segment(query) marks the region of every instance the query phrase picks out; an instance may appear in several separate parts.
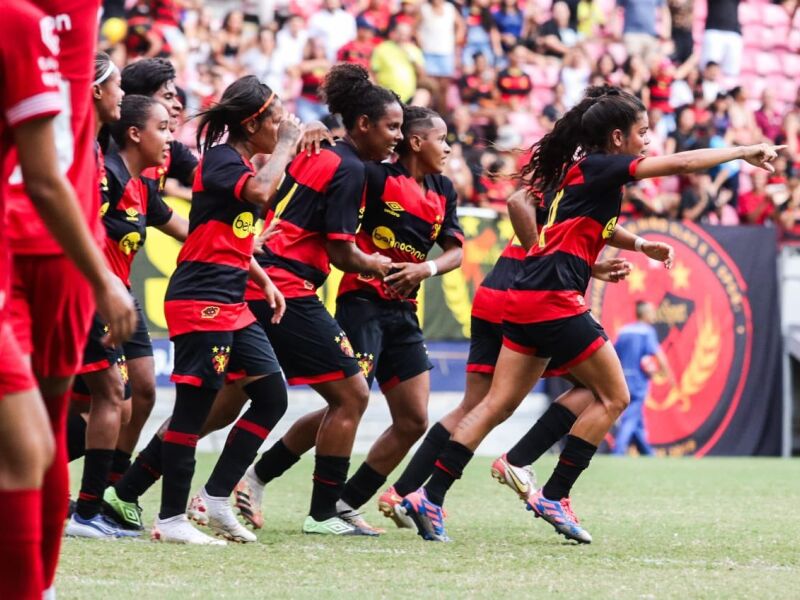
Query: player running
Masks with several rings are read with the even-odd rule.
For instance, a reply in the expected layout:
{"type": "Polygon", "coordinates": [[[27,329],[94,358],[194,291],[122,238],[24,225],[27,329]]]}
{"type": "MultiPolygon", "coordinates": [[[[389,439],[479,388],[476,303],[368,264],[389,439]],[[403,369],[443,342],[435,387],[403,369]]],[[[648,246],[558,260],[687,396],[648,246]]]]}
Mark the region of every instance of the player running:
{"type": "MultiPolygon", "coordinates": [[[[58,49],[58,39],[50,27],[52,21],[30,3],[22,0],[6,6],[0,24],[0,212],[3,217],[12,170],[19,168],[13,177],[20,180],[38,215],[70,260],[62,260],[61,268],[68,269],[93,292],[99,308],[114,326],[112,341],[121,342],[130,334],[136,321],[131,300],[121,284],[105,266],[100,251],[93,242],[79,199],[59,168],[54,118],[63,109],[57,63],[53,51],[58,49]]],[[[66,461],[54,460],[54,446],[64,438],[57,426],[62,410],[61,396],[46,398],[54,423],[50,423],[37,383],[13,332],[8,317],[10,262],[8,243],[4,235],[0,237],[0,390],[0,510],[11,517],[0,530],[0,598],[39,599],[53,583],[67,499],[66,461]]],[[[49,290],[49,311],[57,314],[55,324],[61,326],[61,308],[52,286],[49,290]]],[[[60,392],[63,381],[44,380],[41,384],[42,393],[60,392]]],[[[63,378],[68,385],[71,372],[63,378]]],[[[42,276],[34,270],[31,275],[42,276]]]]}
{"type": "Polygon", "coordinates": [[[704,170],[740,158],[771,171],[770,162],[777,157],[776,147],[763,144],[743,147],[697,150],[648,159],[644,155],[649,142],[647,113],[640,100],[611,86],[599,93],[595,90],[559,120],[553,130],[534,145],[532,156],[522,173],[529,188],[557,192],[549,205],[548,217],[524,263],[523,269],[508,294],[503,325],[503,342],[489,394],[460,423],[436,462],[436,469],[426,485],[404,499],[403,506],[424,539],[446,541],[442,506],[446,493],[471,459],[474,451],[484,436],[516,409],[551,361],[568,365],[568,371],[593,391],[595,397],[571,428],[557,466],[548,482],[528,499],[528,508],[554,526],[558,532],[578,542],[589,543],[592,537],[582,528],[570,506],[570,490],[580,474],[588,465],[599,444],[630,400],[618,359],[603,330],[589,313],[583,298],[590,274],[590,267],[609,238],[621,236],[617,241],[627,250],[641,251],[671,267],[672,248],[616,231],[623,185],[629,181],[704,170]]]}
{"type": "MultiPolygon", "coordinates": [[[[168,113],[162,105],[147,96],[129,95],[122,100],[120,119],[111,126],[112,135],[118,149],[105,158],[105,177],[101,184],[103,202],[100,212],[106,231],[105,257],[112,269],[130,290],[130,272],[134,258],[146,241],[147,226],[153,226],[181,241],[186,239],[189,224],[165,204],[158,191],[157,182],[142,176],[144,169],[162,165],[168,154],[171,137],[168,113]]],[[[122,421],[125,382],[118,366],[129,354],[136,357],[149,353],[152,357],[152,346],[143,314],[139,307],[137,328],[131,339],[118,347],[110,348],[103,343],[108,326],[101,317],[95,316],[86,347],[81,375],[90,392],[91,400],[86,432],[87,443],[81,488],[75,511],[66,527],[66,535],[93,538],[112,538],[136,534],[119,528],[100,514],[102,499],[112,467],[117,439],[122,421]]]]}
{"type": "MultiPolygon", "coordinates": [[[[376,493],[426,428],[431,365],[416,314],[416,296],[422,281],[439,273],[447,273],[461,265],[463,235],[456,217],[457,196],[450,180],[441,175],[450,151],[446,139],[446,124],[436,112],[422,107],[406,107],[403,112],[402,141],[396,148],[399,158],[396,163],[368,163],[366,204],[362,226],[356,237],[356,245],[365,254],[382,254],[393,261],[393,272],[382,280],[362,273],[346,273],[339,286],[336,319],[352,344],[356,359],[370,388],[376,376],[393,416],[392,423],[373,445],[366,460],[346,483],[337,507],[338,517],[357,529],[376,534],[381,532],[367,523],[356,511],[376,493]],[[445,252],[434,260],[427,261],[428,253],[437,242],[445,252]]],[[[286,469],[315,444],[316,432],[326,413],[324,409],[302,417],[250,470],[237,491],[237,502],[245,518],[258,527],[262,521],[260,500],[265,483],[279,475],[275,469],[282,464],[286,469]],[[292,462],[282,460],[291,452],[292,462]]]]}

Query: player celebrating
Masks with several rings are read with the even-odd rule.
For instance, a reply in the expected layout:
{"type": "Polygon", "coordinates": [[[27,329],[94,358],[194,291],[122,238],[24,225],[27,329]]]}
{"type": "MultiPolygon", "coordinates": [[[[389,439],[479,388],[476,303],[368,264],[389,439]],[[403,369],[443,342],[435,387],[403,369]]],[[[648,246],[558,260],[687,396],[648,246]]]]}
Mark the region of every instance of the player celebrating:
{"type": "MultiPolygon", "coordinates": [[[[136,254],[146,241],[146,226],[154,226],[181,241],[186,238],[188,226],[185,220],[174,214],[161,198],[155,181],[141,176],[144,169],[159,166],[166,160],[171,137],[168,113],[161,104],[145,96],[127,95],[122,102],[121,118],[112,125],[112,134],[119,151],[111,153],[105,160],[105,177],[101,185],[103,197],[101,213],[107,236],[105,248],[106,259],[118,277],[130,288],[130,269],[136,254]]],[[[118,537],[131,534],[120,529],[100,514],[101,502],[110,472],[121,421],[124,383],[117,365],[126,355],[142,348],[152,356],[151,342],[143,316],[139,308],[139,322],[133,337],[119,348],[108,348],[103,341],[107,325],[99,316],[95,317],[85,351],[81,375],[92,396],[86,434],[87,444],[81,488],[75,512],[66,526],[66,535],[96,538],[118,537]]]]}
{"type": "MultiPolygon", "coordinates": [[[[404,499],[403,506],[424,539],[446,541],[442,506],[446,492],[459,477],[483,437],[512,413],[552,361],[568,365],[569,372],[587,385],[595,397],[572,426],[556,468],[547,483],[527,500],[529,509],[552,524],[559,533],[586,544],[592,537],[581,527],[570,506],[570,489],[595,452],[598,445],[630,400],[620,364],[601,327],[588,312],[583,299],[592,264],[608,239],[614,237],[621,200],[621,187],[628,181],[704,170],[738,158],[769,170],[777,148],[765,145],[691,151],[660,157],[644,158],[649,141],[647,111],[638,99],[613,87],[599,94],[595,91],[565,114],[551,132],[534,145],[532,156],[522,173],[531,189],[556,191],[537,242],[526,257],[522,272],[508,294],[503,326],[503,344],[490,390],[482,402],[463,419],[437,461],[435,471],[425,486],[404,499]]],[[[642,251],[670,267],[672,253],[667,245],[651,243],[632,236],[622,244],[629,250],[642,251]]]]}
{"type": "MultiPolygon", "coordinates": [[[[122,342],[133,329],[135,318],[131,301],[121,284],[105,267],[101,253],[94,244],[74,191],[60,170],[57,156],[54,117],[62,109],[57,64],[52,52],[58,45],[45,15],[27,2],[21,0],[6,7],[0,25],[0,159],[0,217],[7,197],[9,177],[15,165],[19,166],[24,189],[49,230],[76,266],[95,295],[98,307],[114,326],[112,337],[114,342],[122,342]]],[[[0,333],[2,353],[0,376],[0,510],[13,517],[0,530],[0,597],[40,599],[44,589],[50,587],[55,571],[67,497],[65,461],[53,462],[54,435],[63,439],[61,432],[50,423],[30,367],[25,361],[7,317],[6,303],[9,292],[9,254],[6,240],[0,237],[0,333]],[[49,514],[43,527],[43,513],[55,512],[58,523],[49,514]]],[[[48,405],[57,424],[63,405],[51,396],[48,405]]],[[[63,316],[50,288],[49,310],[63,316]]],[[[47,393],[62,389],[45,380],[41,389],[47,393]]],[[[64,260],[60,267],[75,273],[70,262],[64,260]]]]}
{"type": "Polygon", "coordinates": [[[225,90],[220,102],[201,114],[198,134],[205,152],[194,183],[189,235],[179,255],[177,268],[170,279],[164,304],[170,336],[175,345],[175,363],[172,379],[176,384],[176,405],[162,443],[156,435],[150,443],[161,447],[163,478],[161,508],[152,531],[153,540],[197,544],[225,544],[194,529],[185,518],[198,435],[225,377],[237,380],[252,400],[251,406],[238,420],[210,478],[199,496],[202,507],[193,502],[193,508],[216,534],[240,542],[255,541],[255,536],[238,523],[227,500],[266,436],[286,410],[286,389],[269,342],[243,300],[248,273],[257,279],[274,314],[273,321],[279,321],[285,308],[282,294],[252,259],[254,222],[259,211],[271,203],[282,173],[294,150],[300,131],[296,117],[286,116],[275,93],[252,76],[240,78],[225,90]],[[256,173],[249,159],[259,153],[272,155],[269,162],[256,173]],[[219,142],[227,132],[227,143],[219,142]]]}

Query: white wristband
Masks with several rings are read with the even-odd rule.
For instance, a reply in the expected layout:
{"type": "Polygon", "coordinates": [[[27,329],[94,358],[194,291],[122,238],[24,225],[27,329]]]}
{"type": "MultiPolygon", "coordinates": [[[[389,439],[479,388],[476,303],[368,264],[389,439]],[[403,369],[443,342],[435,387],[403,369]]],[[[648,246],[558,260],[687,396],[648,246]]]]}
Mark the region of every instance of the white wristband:
{"type": "Polygon", "coordinates": [[[430,275],[431,277],[435,276],[438,272],[438,270],[437,266],[435,262],[431,260],[432,261],[427,261],[426,264],[430,270],[430,275]]]}
{"type": "Polygon", "coordinates": [[[641,237],[637,237],[634,244],[635,250],[635,251],[640,252],[642,251],[642,248],[646,241],[645,239],[641,237]]]}

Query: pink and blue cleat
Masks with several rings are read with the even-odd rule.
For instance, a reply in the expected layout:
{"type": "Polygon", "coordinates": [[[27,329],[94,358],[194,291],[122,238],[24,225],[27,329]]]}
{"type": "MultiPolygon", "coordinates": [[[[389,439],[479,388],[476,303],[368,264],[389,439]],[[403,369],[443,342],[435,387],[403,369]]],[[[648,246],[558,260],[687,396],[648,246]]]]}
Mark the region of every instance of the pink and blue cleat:
{"type": "Polygon", "coordinates": [[[582,528],[578,519],[572,510],[569,498],[564,498],[559,501],[545,498],[540,488],[531,495],[526,505],[527,510],[533,511],[536,517],[540,517],[549,523],[561,534],[568,538],[584,544],[592,543],[592,538],[588,531],[582,528]]]}
{"type": "Polygon", "coordinates": [[[430,541],[447,542],[451,541],[446,533],[444,525],[444,512],[442,508],[428,500],[424,487],[415,491],[404,498],[397,510],[413,521],[420,536],[425,540],[430,541]]]}

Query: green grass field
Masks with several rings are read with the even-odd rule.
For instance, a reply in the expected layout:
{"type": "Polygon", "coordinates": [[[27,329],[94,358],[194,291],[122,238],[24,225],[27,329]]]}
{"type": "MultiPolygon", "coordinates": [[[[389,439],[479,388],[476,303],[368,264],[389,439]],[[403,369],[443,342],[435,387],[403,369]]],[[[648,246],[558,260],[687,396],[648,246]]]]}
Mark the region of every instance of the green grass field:
{"type": "MultiPolygon", "coordinates": [[[[141,541],[103,542],[66,539],[57,584],[59,598],[137,598],[395,598],[404,597],[673,598],[800,598],[800,462],[771,459],[615,459],[598,456],[573,493],[574,508],[596,540],[590,547],[568,544],[546,524],[533,518],[511,491],[490,479],[488,458],[476,458],[448,498],[450,544],[424,543],[413,531],[391,529],[379,539],[335,539],[305,536],[299,531],[309,504],[311,460],[306,459],[270,488],[265,502],[266,526],[259,534],[259,544],[211,548],[164,545],[141,541]]],[[[214,456],[200,455],[195,483],[204,481],[213,465],[214,456]]],[[[159,495],[160,486],[143,498],[146,520],[152,521],[159,495]]],[[[373,524],[389,525],[371,502],[365,514],[373,524]]],[[[537,464],[540,479],[548,475],[554,459],[548,456],[537,464]]],[[[73,488],[79,480],[79,465],[73,465],[73,488]]]]}

